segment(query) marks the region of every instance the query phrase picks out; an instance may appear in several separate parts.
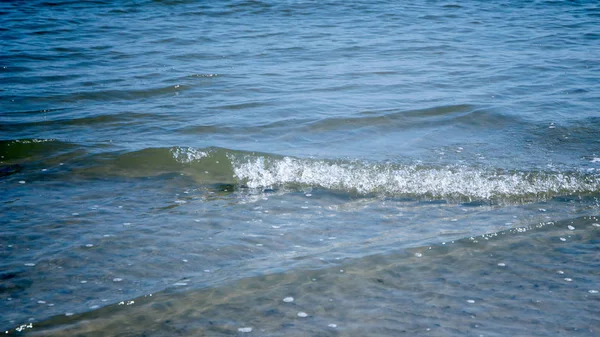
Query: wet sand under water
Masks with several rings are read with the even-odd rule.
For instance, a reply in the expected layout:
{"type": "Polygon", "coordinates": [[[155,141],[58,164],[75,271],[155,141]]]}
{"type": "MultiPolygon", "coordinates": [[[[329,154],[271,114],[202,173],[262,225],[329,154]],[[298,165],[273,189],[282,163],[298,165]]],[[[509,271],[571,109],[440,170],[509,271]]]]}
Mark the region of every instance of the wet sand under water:
{"type": "Polygon", "coordinates": [[[356,259],[344,259],[334,266],[296,269],[281,273],[254,276],[201,289],[176,288],[122,302],[93,311],[69,316],[58,316],[22,329],[29,336],[227,336],[235,335],[290,336],[549,336],[553,335],[594,336],[600,332],[600,247],[600,217],[583,217],[554,223],[550,222],[428,246],[413,248],[356,259]]]}

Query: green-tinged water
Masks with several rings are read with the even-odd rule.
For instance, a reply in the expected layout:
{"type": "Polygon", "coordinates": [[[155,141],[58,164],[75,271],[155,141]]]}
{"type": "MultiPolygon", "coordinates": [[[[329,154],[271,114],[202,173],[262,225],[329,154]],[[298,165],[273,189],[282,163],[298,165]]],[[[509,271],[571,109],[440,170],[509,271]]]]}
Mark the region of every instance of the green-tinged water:
{"type": "Polygon", "coordinates": [[[600,33],[600,7],[596,1],[419,1],[412,3],[381,1],[187,1],[83,2],[34,0],[0,2],[0,329],[8,335],[63,336],[593,336],[600,334],[600,219],[600,33]]]}

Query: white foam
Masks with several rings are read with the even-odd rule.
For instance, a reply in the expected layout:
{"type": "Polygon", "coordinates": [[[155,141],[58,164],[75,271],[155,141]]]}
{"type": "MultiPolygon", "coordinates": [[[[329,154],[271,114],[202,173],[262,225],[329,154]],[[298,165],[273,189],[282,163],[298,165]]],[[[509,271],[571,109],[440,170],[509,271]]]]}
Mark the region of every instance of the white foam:
{"type": "Polygon", "coordinates": [[[207,157],[210,153],[202,151],[189,147],[175,147],[170,150],[172,155],[175,160],[181,163],[190,163],[197,160],[207,157]]]}
{"type": "Polygon", "coordinates": [[[359,162],[338,162],[285,157],[280,159],[247,156],[239,159],[230,154],[235,177],[242,181],[250,188],[266,188],[290,184],[317,186],[330,189],[354,190],[360,193],[372,193],[422,195],[432,197],[479,199],[486,199],[503,197],[537,195],[546,196],[564,192],[573,193],[600,190],[600,180],[592,177],[558,172],[533,172],[484,170],[465,166],[450,166],[433,168],[414,165],[396,165],[359,162]]]}
{"type": "Polygon", "coordinates": [[[294,301],[294,298],[292,297],[285,297],[283,300],[283,302],[290,303],[294,301]]]}
{"type": "Polygon", "coordinates": [[[254,329],[251,327],[245,327],[241,328],[238,328],[238,331],[244,333],[248,333],[252,331],[254,329]]]}
{"type": "Polygon", "coordinates": [[[304,318],[308,316],[308,314],[304,312],[298,312],[297,315],[299,317],[304,318]]]}

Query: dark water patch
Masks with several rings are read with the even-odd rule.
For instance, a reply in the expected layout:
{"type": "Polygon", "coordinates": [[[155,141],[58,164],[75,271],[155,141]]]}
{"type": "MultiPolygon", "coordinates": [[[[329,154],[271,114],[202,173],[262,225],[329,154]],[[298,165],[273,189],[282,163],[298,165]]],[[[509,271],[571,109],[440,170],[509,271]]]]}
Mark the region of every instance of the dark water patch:
{"type": "Polygon", "coordinates": [[[21,73],[20,76],[7,77],[0,79],[0,83],[10,83],[14,84],[17,83],[20,85],[33,85],[37,84],[41,82],[45,83],[62,82],[74,81],[79,79],[83,76],[79,74],[73,74],[65,75],[61,74],[38,76],[24,76],[23,77],[21,73]]]}
{"type": "Polygon", "coordinates": [[[593,116],[572,121],[567,120],[554,122],[538,123],[527,128],[528,132],[524,137],[525,142],[530,142],[539,149],[560,155],[564,155],[572,156],[578,159],[583,158],[588,159],[578,164],[583,168],[593,170],[597,168],[595,164],[597,159],[594,158],[600,157],[600,118],[593,116]]]}
{"type": "Polygon", "coordinates": [[[51,157],[73,148],[73,144],[63,142],[53,139],[22,139],[18,140],[0,140],[0,154],[3,163],[13,163],[16,161],[28,162],[33,160],[51,157]]]}
{"type": "Polygon", "coordinates": [[[145,99],[165,95],[172,95],[186,90],[188,86],[182,85],[175,85],[173,86],[165,86],[145,89],[123,90],[107,90],[97,91],[79,92],[63,96],[60,100],[72,101],[89,100],[95,100],[103,102],[107,100],[132,100],[145,99]]]}
{"type": "Polygon", "coordinates": [[[464,7],[459,4],[453,3],[449,4],[442,5],[444,6],[442,7],[447,8],[456,9],[462,8],[464,7]]]}
{"type": "Polygon", "coordinates": [[[0,177],[2,177],[14,174],[20,172],[23,168],[24,167],[18,164],[14,164],[12,165],[0,165],[0,177]]]}
{"type": "Polygon", "coordinates": [[[271,105],[269,102],[245,102],[247,103],[233,104],[213,107],[214,109],[233,110],[254,109],[265,107],[271,105]]]}
{"type": "Polygon", "coordinates": [[[402,111],[393,110],[377,111],[368,111],[362,112],[360,117],[348,118],[329,118],[312,123],[309,127],[311,131],[326,131],[344,129],[352,129],[368,127],[376,127],[379,129],[389,129],[428,128],[456,125],[465,125],[473,128],[488,129],[491,127],[505,127],[517,125],[523,123],[519,119],[513,116],[505,115],[468,105],[458,105],[454,106],[445,106],[425,109],[402,111]]]}
{"type": "Polygon", "coordinates": [[[32,68],[28,67],[21,66],[7,65],[5,63],[1,63],[4,65],[2,66],[0,66],[0,72],[3,73],[18,73],[23,72],[32,71],[32,68]]]}
{"type": "Polygon", "coordinates": [[[0,125],[0,130],[5,131],[14,131],[25,128],[44,127],[57,127],[55,128],[70,126],[126,126],[140,123],[141,120],[155,118],[158,116],[145,113],[135,113],[127,112],[112,114],[99,115],[75,118],[66,118],[62,115],[50,119],[46,116],[34,118],[35,115],[55,112],[66,110],[64,109],[55,109],[51,111],[49,110],[19,112],[21,113],[34,115],[29,119],[39,119],[35,122],[7,123],[1,126],[0,125]]]}

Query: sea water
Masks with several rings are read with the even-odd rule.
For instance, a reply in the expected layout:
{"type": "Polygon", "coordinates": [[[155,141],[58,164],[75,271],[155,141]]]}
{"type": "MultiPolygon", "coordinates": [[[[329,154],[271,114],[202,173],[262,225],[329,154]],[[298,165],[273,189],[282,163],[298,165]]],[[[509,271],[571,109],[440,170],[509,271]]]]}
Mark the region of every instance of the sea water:
{"type": "Polygon", "coordinates": [[[546,336],[597,336],[600,332],[600,58],[600,5],[595,1],[249,1],[35,1],[0,2],[0,332],[38,336],[546,336]]]}

